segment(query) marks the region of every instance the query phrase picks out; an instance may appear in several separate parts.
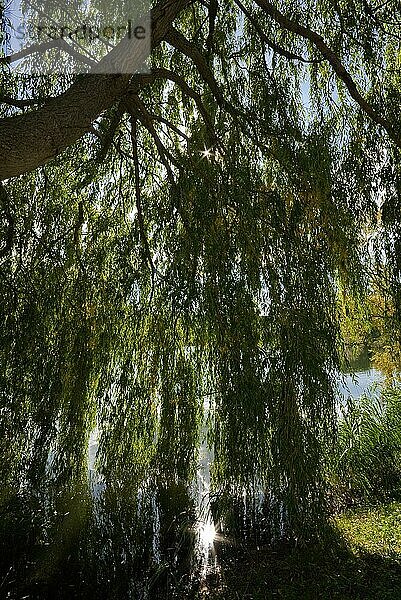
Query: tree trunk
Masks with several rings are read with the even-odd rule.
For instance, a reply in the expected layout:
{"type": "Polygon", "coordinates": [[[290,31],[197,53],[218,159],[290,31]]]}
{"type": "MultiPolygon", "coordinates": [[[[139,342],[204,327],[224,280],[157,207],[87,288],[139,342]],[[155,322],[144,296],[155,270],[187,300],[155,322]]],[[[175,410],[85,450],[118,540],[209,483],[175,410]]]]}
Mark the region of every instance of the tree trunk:
{"type": "MultiPolygon", "coordinates": [[[[51,160],[89,131],[92,123],[100,114],[112,106],[123,93],[132,77],[130,74],[87,74],[77,78],[68,90],[59,96],[47,102],[43,107],[28,113],[0,120],[0,180],[14,177],[33,170],[51,160]]],[[[192,0],[162,0],[152,11],[152,49],[160,43],[174,20],[181,11],[191,4],[192,0]]],[[[134,53],[129,57],[124,57],[125,71],[134,72],[142,58],[134,53]]],[[[125,38],[104,60],[110,60],[110,55],[117,55],[128,48],[125,38]]]]}

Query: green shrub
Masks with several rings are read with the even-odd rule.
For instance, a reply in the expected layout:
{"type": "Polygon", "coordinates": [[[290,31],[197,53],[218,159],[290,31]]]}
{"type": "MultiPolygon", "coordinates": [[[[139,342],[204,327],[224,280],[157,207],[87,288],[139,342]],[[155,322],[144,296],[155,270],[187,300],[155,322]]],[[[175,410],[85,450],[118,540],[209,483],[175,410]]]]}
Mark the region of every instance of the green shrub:
{"type": "Polygon", "coordinates": [[[366,395],[357,400],[348,401],[339,422],[335,451],[329,459],[330,467],[330,481],[334,498],[344,504],[381,501],[401,498],[401,388],[393,383],[377,390],[371,395],[366,395]]]}

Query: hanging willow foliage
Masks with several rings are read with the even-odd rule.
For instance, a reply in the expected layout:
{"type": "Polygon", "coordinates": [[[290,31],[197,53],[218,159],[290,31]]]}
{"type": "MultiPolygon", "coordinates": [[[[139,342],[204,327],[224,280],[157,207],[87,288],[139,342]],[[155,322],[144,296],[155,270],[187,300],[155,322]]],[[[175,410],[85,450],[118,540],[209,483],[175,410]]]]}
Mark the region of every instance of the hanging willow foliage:
{"type": "MultiPolygon", "coordinates": [[[[170,23],[161,30],[160,14],[170,15],[171,3],[163,1],[153,10],[155,37],[150,74],[138,75],[94,118],[92,129],[48,164],[8,180],[1,189],[2,234],[1,261],[0,423],[1,467],[4,489],[86,478],[88,439],[95,427],[100,435],[97,468],[107,482],[128,482],[137,489],[151,478],[170,483],[192,481],[206,412],[209,443],[214,451],[213,488],[217,494],[262,489],[270,500],[273,530],[306,539],[320,531],[325,514],[325,452],[333,442],[336,424],[335,385],[342,354],[339,297],[362,297],[369,288],[370,272],[376,268],[386,292],[393,298],[400,323],[400,120],[400,42],[391,23],[400,18],[398,3],[308,1],[300,4],[243,1],[177,2],[170,23]],[[368,240],[374,233],[376,252],[368,240]]],[[[3,69],[0,126],[8,127],[75,84],[72,77],[22,77],[3,69]]]]}

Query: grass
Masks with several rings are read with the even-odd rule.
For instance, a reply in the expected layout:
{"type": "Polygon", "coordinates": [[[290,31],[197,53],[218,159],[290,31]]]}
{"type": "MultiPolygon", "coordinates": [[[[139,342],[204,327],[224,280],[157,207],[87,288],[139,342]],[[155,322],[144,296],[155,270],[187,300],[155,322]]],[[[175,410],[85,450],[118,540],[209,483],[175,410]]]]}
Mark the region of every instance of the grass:
{"type": "Polygon", "coordinates": [[[211,582],[208,589],[199,596],[217,600],[266,600],[273,599],[300,600],[401,600],[401,503],[392,503],[382,506],[348,511],[335,520],[340,535],[338,542],[324,551],[318,549],[255,547],[218,548],[221,555],[221,580],[218,585],[211,582]]]}
{"type": "Polygon", "coordinates": [[[376,507],[356,509],[348,512],[337,519],[337,524],[340,531],[347,541],[349,546],[353,553],[357,555],[368,553],[390,558],[401,562],[401,503],[394,502],[389,504],[376,507]]]}

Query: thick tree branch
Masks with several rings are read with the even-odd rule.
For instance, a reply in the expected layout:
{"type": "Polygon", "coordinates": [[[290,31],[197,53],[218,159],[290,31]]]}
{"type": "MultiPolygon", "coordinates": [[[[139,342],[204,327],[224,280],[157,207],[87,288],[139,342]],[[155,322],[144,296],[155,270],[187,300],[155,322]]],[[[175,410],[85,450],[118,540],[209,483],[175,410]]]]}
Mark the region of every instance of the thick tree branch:
{"type": "Polygon", "coordinates": [[[226,108],[227,104],[213,73],[199,49],[182,34],[174,28],[172,26],[165,36],[165,40],[171,45],[192,60],[199,72],[201,76],[210,89],[217,102],[222,108],[226,108]]]}
{"type": "Polygon", "coordinates": [[[206,41],[206,47],[209,54],[213,51],[213,43],[216,25],[217,16],[218,10],[218,0],[210,0],[209,5],[208,15],[209,27],[208,35],[206,41]]]}
{"type": "Polygon", "coordinates": [[[344,83],[350,95],[365,113],[368,116],[376,123],[382,126],[386,131],[391,139],[395,142],[398,147],[401,147],[401,138],[394,130],[391,123],[374,109],[360,93],[351,75],[347,70],[336,53],[332,49],[328,47],[323,38],[316,32],[294,21],[283,14],[272,4],[267,0],[256,0],[256,3],[283,28],[302,37],[315,45],[324,57],[330,64],[336,74],[344,83]]]}
{"type": "Polygon", "coordinates": [[[252,115],[243,110],[239,109],[227,100],[223,94],[217,81],[211,69],[207,63],[203,55],[198,48],[177,30],[171,27],[165,38],[166,41],[185,55],[192,60],[203,80],[207,84],[215,99],[219,107],[231,116],[235,122],[241,120],[242,124],[245,128],[252,127],[252,115]]]}
{"type": "Polygon", "coordinates": [[[35,98],[26,99],[12,98],[11,96],[5,95],[0,93],[0,104],[6,104],[6,105],[21,109],[29,107],[35,107],[40,104],[42,104],[49,100],[44,98],[43,99],[35,98]]]}
{"type": "Polygon", "coordinates": [[[216,102],[220,108],[228,113],[236,121],[239,117],[244,121],[248,120],[249,116],[244,111],[240,110],[228,101],[222,92],[213,72],[209,66],[203,55],[198,48],[176,29],[171,27],[165,36],[165,40],[174,47],[192,60],[202,78],[209,88],[213,95],[216,102]]]}
{"type": "MultiPolygon", "coordinates": [[[[158,69],[156,74],[132,76],[140,57],[125,53],[128,47],[123,40],[104,60],[124,60],[125,74],[111,75],[90,74],[78,77],[70,88],[58,97],[46,100],[42,106],[33,111],[0,120],[0,181],[35,169],[51,160],[91,130],[93,122],[104,112],[123,99],[127,91],[137,93],[139,89],[159,76],[166,76],[180,86],[183,92],[193,99],[211,134],[214,135],[214,127],[198,93],[191,89],[182,77],[174,73],[167,74],[166,69],[158,69]]],[[[152,11],[152,44],[153,48],[165,40],[193,61],[200,75],[211,91],[218,105],[235,119],[240,118],[245,125],[249,117],[245,112],[232,105],[223,92],[202,52],[171,25],[174,19],[195,0],[161,0],[152,11]]],[[[374,122],[382,126],[397,145],[401,148],[401,140],[391,123],[368,102],[359,91],[355,82],[335,52],[331,50],[319,34],[285,16],[269,0],[255,0],[256,4],[278,23],[280,27],[296,34],[311,42],[321,53],[323,58],[329,62],[337,76],[343,81],[353,99],[374,122]]],[[[217,2],[211,4],[211,17],[210,28],[213,33],[217,2]]],[[[21,108],[29,106],[28,101],[16,99],[14,106],[21,108]]],[[[294,59],[295,55],[280,48],[275,49],[288,58],[294,59]]],[[[235,0],[246,16],[250,14],[240,1],[235,0]]],[[[271,41],[262,36],[261,40],[273,47],[271,41]]],[[[104,149],[109,146],[109,139],[104,149]]]]}
{"type": "Polygon", "coordinates": [[[131,115],[135,120],[138,119],[151,135],[154,141],[160,157],[166,169],[168,177],[171,183],[174,183],[174,175],[170,165],[169,161],[177,167],[179,167],[179,165],[172,155],[168,151],[163,144],[154,127],[151,115],[148,112],[145,106],[138,96],[133,96],[126,99],[126,105],[131,115]]]}
{"type": "Polygon", "coordinates": [[[77,51],[73,48],[64,40],[60,39],[61,40],[50,40],[39,44],[35,44],[24,49],[9,56],[0,57],[0,64],[10,64],[18,61],[27,56],[37,53],[43,53],[48,50],[57,48],[63,51],[82,62],[92,67],[95,63],[95,61],[77,51]]]}
{"type": "MultiPolygon", "coordinates": [[[[132,77],[128,72],[134,72],[140,60],[146,57],[127,56],[124,65],[126,74],[110,75],[88,74],[77,78],[74,84],[64,93],[58,97],[49,101],[42,107],[35,111],[0,120],[0,181],[35,169],[51,160],[82,137],[90,128],[93,121],[104,111],[111,107],[123,94],[132,77]]],[[[153,48],[160,44],[172,23],[181,11],[190,5],[193,0],[161,0],[152,11],[152,44],[153,48]]],[[[105,58],[109,61],[116,57],[121,59],[121,53],[127,46],[126,38],[105,58]]],[[[140,82],[141,76],[133,76],[140,82]]]]}

